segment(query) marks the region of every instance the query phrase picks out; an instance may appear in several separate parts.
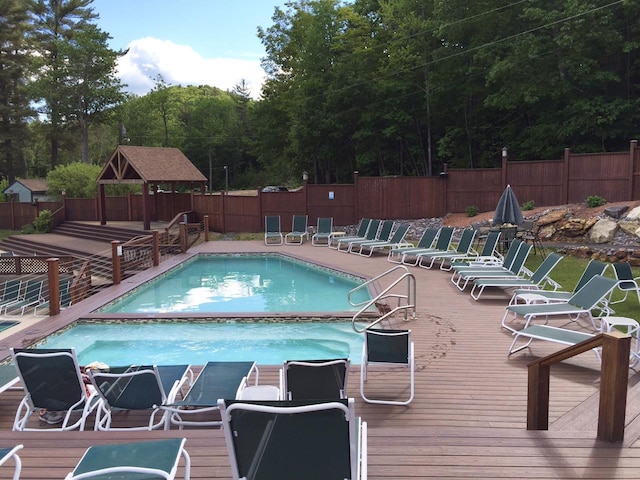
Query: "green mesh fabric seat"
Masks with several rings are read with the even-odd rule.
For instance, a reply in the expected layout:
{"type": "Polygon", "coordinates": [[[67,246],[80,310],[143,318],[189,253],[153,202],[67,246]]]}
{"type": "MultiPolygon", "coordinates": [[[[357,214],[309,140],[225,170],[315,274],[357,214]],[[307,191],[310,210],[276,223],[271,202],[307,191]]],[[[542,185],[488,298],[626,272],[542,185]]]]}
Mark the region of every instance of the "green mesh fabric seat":
{"type": "Polygon", "coordinates": [[[242,402],[220,399],[219,406],[234,479],[275,480],[354,480],[367,478],[367,425],[355,416],[354,399],[333,400],[329,402],[315,401],[242,402]]]}
{"type": "Polygon", "coordinates": [[[444,253],[448,251],[452,242],[455,229],[452,227],[443,227],[439,230],[435,245],[431,248],[420,249],[414,250],[410,250],[403,252],[402,258],[400,263],[407,265],[417,266],[419,259],[419,255],[429,253],[444,253]]]}
{"type": "Polygon", "coordinates": [[[284,237],[285,244],[292,244],[299,245],[303,243],[303,239],[308,239],[309,234],[308,229],[308,215],[294,215],[292,221],[292,228],[291,232],[287,233],[284,237]]]}
{"type": "Polygon", "coordinates": [[[184,459],[184,480],[190,479],[191,460],[184,446],[186,439],[182,438],[173,438],[175,439],[93,446],[86,450],[83,456],[72,472],[66,476],[64,480],[78,480],[90,478],[98,478],[102,480],[141,479],[175,479],[178,471],[180,458],[184,459]]]}
{"type": "Polygon", "coordinates": [[[328,246],[331,241],[331,236],[333,232],[333,217],[322,217],[318,219],[316,233],[312,235],[311,241],[313,246],[328,246]]]}
{"type": "Polygon", "coordinates": [[[283,236],[281,232],[280,217],[279,215],[273,216],[266,215],[265,218],[265,234],[264,241],[265,245],[283,245],[283,236]]]}
{"type": "Polygon", "coordinates": [[[458,257],[466,257],[470,255],[473,250],[472,247],[476,232],[474,229],[464,229],[457,244],[455,249],[450,249],[444,252],[429,252],[418,254],[418,266],[429,269],[431,269],[437,261],[442,267],[446,262],[458,257]]]}
{"type": "Polygon", "coordinates": [[[350,359],[329,359],[327,360],[287,360],[280,371],[280,389],[286,400],[330,399],[346,398],[346,389],[350,359]]]}
{"type": "Polygon", "coordinates": [[[339,243],[342,240],[347,241],[357,239],[362,239],[366,237],[368,231],[372,221],[372,219],[366,218],[362,218],[359,223],[356,231],[355,235],[332,236],[329,242],[329,248],[338,249],[339,243]]]}
{"type": "Polygon", "coordinates": [[[0,467],[1,467],[10,460],[13,460],[14,466],[14,472],[12,478],[14,480],[19,480],[22,468],[22,462],[20,457],[17,452],[24,447],[21,444],[11,448],[0,448],[0,467]]]}
{"type": "Polygon", "coordinates": [[[411,246],[414,245],[404,240],[404,239],[409,229],[409,224],[401,224],[396,229],[391,237],[385,241],[381,240],[369,242],[364,242],[359,244],[357,250],[352,248],[351,253],[355,253],[364,256],[371,257],[374,251],[379,250],[387,251],[386,250],[411,246]]]}
{"type": "Polygon", "coordinates": [[[428,249],[432,247],[439,233],[439,229],[435,228],[425,228],[420,239],[416,245],[408,244],[405,246],[389,249],[387,260],[393,263],[401,263],[404,254],[412,251],[428,249]]]}

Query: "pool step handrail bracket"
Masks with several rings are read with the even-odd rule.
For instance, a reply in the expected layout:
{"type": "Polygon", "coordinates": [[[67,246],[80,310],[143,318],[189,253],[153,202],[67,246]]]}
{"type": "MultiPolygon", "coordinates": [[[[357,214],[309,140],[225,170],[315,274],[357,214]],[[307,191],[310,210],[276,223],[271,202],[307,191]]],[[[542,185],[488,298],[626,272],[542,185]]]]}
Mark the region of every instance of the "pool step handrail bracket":
{"type": "Polygon", "coordinates": [[[373,278],[353,289],[349,292],[348,297],[350,304],[354,306],[363,306],[352,318],[352,329],[358,333],[362,333],[368,328],[372,327],[393,316],[398,312],[403,311],[404,321],[409,321],[408,315],[411,310],[411,318],[415,320],[416,314],[416,283],[415,276],[409,272],[407,267],[402,265],[398,265],[373,278]],[[396,271],[401,270],[401,275],[377,295],[367,302],[362,302],[355,305],[351,299],[351,294],[360,289],[366,287],[372,283],[396,271]],[[382,315],[369,324],[360,328],[357,324],[358,319],[368,310],[374,305],[387,304],[381,301],[392,298],[397,299],[398,303],[394,308],[391,308],[382,315]],[[401,294],[391,291],[398,285],[406,281],[407,286],[407,290],[406,294],[401,294]]]}

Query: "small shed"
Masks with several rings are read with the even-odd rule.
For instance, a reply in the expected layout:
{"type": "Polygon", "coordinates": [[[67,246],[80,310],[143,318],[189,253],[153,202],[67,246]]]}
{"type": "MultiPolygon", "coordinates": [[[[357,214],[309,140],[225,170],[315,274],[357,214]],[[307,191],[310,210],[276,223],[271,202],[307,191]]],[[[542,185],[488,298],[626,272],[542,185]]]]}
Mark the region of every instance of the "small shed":
{"type": "Polygon", "coordinates": [[[14,201],[21,202],[34,203],[38,201],[52,201],[52,198],[47,195],[48,185],[46,179],[17,179],[7,187],[3,192],[6,195],[10,195],[14,201]]]}
{"type": "Polygon", "coordinates": [[[104,185],[125,183],[142,184],[144,230],[150,230],[149,185],[170,184],[172,193],[176,184],[183,184],[198,185],[204,194],[207,179],[187,157],[177,148],[131,146],[120,145],[112,155],[98,177],[100,212],[101,224],[106,225],[105,192],[104,185]]]}

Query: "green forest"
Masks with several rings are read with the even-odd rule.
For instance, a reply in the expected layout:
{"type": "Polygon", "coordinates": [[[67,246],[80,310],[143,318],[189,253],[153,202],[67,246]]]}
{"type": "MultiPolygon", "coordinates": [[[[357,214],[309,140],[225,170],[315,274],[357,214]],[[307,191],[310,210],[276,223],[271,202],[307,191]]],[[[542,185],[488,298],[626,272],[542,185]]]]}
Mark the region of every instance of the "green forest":
{"type": "Polygon", "coordinates": [[[228,178],[230,188],[254,188],[264,184],[299,186],[303,171],[308,171],[310,183],[351,183],[355,171],[367,176],[436,176],[446,163],[451,168],[483,168],[500,166],[502,147],[509,147],[509,161],[561,158],[565,147],[577,152],[625,151],[640,135],[640,0],[476,0],[298,0],[274,9],[271,25],[255,26],[266,53],[261,63],[268,77],[258,100],[251,98],[244,80],[228,91],[205,85],[181,86],[168,84],[161,76],[154,78],[154,89],[141,97],[128,94],[116,76],[117,60],[128,52],[111,50],[91,0],[0,0],[0,175],[5,182],[20,177],[47,177],[53,170],[78,163],[100,168],[119,144],[177,147],[208,177],[214,190],[223,189],[228,178]]]}

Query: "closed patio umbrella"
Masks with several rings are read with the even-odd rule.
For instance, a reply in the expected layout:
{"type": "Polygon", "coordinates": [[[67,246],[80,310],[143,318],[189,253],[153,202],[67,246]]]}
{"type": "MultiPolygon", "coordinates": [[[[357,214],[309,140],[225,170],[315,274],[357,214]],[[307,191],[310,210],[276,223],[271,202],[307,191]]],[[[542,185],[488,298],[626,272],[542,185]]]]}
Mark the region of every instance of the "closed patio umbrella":
{"type": "Polygon", "coordinates": [[[519,225],[523,223],[523,215],[518,201],[510,185],[507,185],[497,204],[493,219],[493,224],[497,226],[507,223],[515,225],[519,225]]]}

